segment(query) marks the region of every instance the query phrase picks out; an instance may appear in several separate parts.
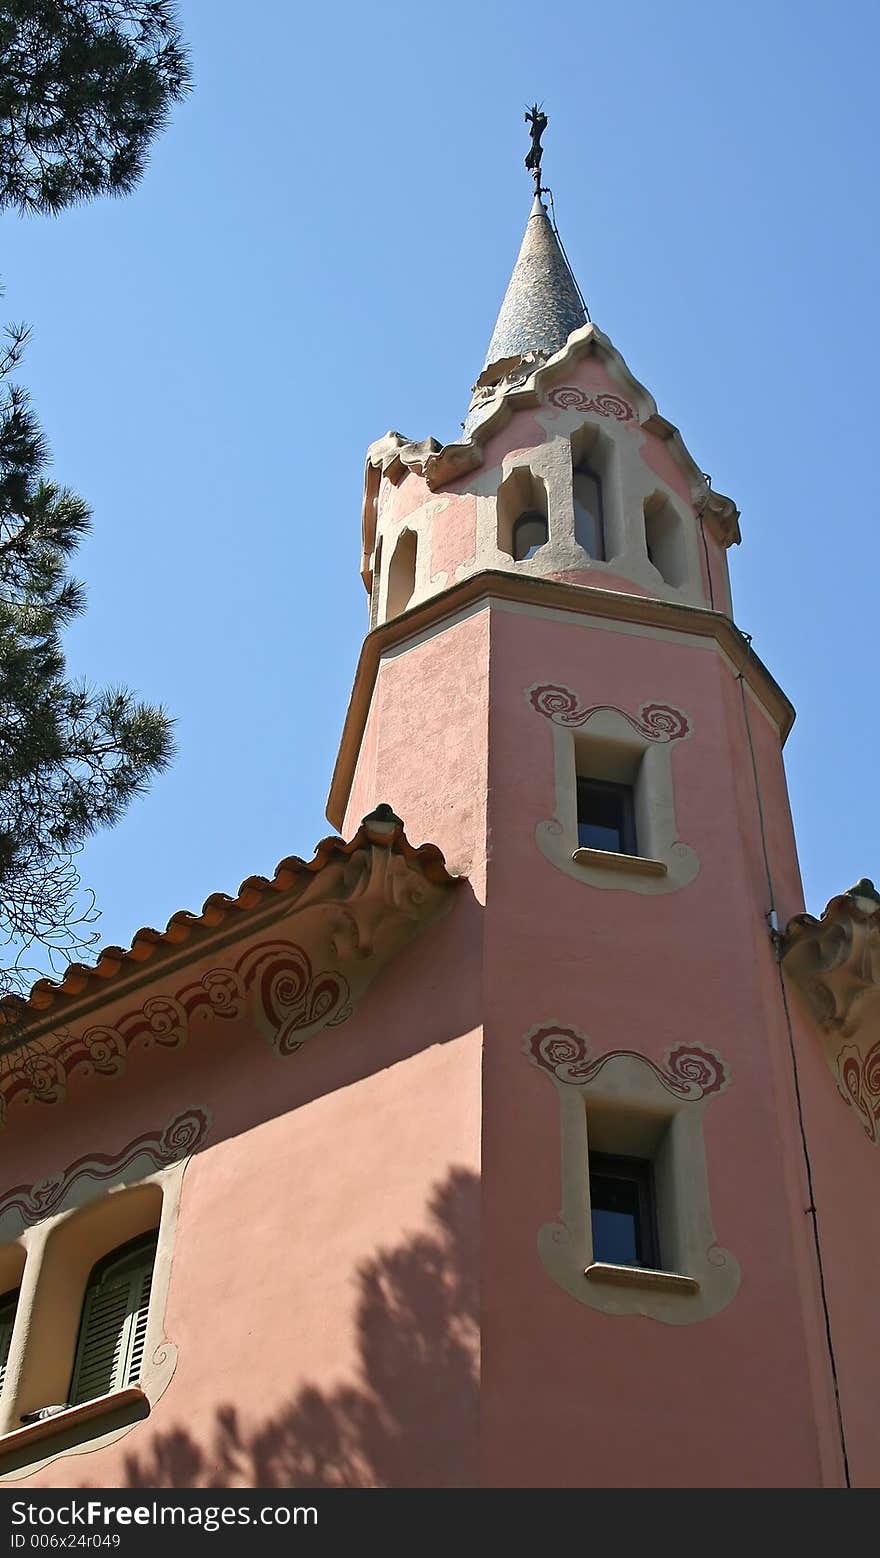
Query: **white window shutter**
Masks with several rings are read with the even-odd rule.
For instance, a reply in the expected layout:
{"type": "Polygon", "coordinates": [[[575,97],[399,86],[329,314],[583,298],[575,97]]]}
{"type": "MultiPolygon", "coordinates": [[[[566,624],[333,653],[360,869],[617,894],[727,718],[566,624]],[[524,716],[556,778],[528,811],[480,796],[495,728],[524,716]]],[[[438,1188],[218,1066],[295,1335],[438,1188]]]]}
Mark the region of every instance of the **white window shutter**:
{"type": "Polygon", "coordinates": [[[0,1302],[0,1391],[4,1382],[16,1311],[18,1294],[16,1293],[0,1302]]]}
{"type": "Polygon", "coordinates": [[[103,1262],[89,1280],[84,1302],[70,1397],[71,1404],[76,1405],[137,1382],[142,1369],[156,1241],[154,1236],[148,1247],[143,1245],[112,1263],[103,1262]]]}

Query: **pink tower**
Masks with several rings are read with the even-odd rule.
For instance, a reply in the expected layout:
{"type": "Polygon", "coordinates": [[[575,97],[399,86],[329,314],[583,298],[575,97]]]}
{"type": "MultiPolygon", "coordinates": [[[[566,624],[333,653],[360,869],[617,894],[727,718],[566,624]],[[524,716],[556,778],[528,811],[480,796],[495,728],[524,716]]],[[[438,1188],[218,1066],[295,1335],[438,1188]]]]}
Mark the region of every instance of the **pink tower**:
{"type": "MultiPolygon", "coordinates": [[[[799,960],[821,1017],[830,998],[815,984],[826,920],[788,922],[803,906],[782,754],[795,711],[733,620],[726,551],[741,540],[736,504],[718,493],[605,334],[591,322],[545,205],[539,174],[527,228],[459,441],[447,446],[390,433],[368,450],[361,562],[371,613],[327,810],[346,835],[380,796],[404,818],[411,836],[433,839],[468,885],[450,985],[472,989],[482,1024],[480,1480],[486,1485],[837,1485],[880,1481],[872,1318],[880,1297],[876,1150],[880,1062],[873,1067],[840,1071],[840,1023],[825,1044],[782,982],[783,959],[799,960]]],[[[838,900],[879,938],[876,896],[838,900]]]]}

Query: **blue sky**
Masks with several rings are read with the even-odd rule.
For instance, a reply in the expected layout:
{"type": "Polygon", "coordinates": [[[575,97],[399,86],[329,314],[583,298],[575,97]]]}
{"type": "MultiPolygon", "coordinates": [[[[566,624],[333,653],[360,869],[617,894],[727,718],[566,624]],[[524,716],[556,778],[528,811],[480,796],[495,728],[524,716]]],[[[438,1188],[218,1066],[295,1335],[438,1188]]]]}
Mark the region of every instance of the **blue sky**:
{"type": "Polygon", "coordinates": [[[367,610],[359,573],[359,511],[365,446],[392,426],[415,438],[456,434],[531,204],[522,108],[537,96],[551,116],[544,163],[564,241],[591,310],[716,484],[742,508],[743,546],[731,555],[737,619],[799,710],[786,760],[809,909],[880,866],[876,820],[878,500],[874,365],[878,361],[876,87],[880,11],[870,3],[651,4],[513,3],[304,7],[282,0],[184,0],[179,8],[194,60],[195,91],[155,146],[148,174],[134,195],[44,219],[4,217],[5,315],[34,326],[22,373],[51,442],[55,475],[94,506],[94,532],[78,557],[90,609],[68,636],[70,670],[97,683],[123,682],[169,707],[177,720],[178,760],[117,828],[91,841],[81,860],[83,879],[98,893],[102,941],[117,942],[299,852],[330,831],[322,811],[367,610]]]}

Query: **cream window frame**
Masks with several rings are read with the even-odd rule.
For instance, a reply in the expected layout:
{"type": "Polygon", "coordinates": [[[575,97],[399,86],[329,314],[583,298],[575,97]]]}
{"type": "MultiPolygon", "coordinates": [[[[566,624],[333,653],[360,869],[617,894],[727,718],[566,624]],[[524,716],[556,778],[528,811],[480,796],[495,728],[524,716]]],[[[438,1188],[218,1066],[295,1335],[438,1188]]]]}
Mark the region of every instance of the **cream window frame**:
{"type": "Polygon", "coordinates": [[[177,1348],[165,1332],[165,1315],[183,1176],[189,1157],[138,1179],[130,1166],[115,1183],[82,1176],[57,1214],[25,1228],[14,1210],[0,1221],[0,1272],[16,1251],[24,1267],[0,1407],[0,1484],[26,1476],[62,1455],[84,1453],[120,1438],[151,1410],[171,1381],[177,1362],[177,1348]],[[119,1391],[36,1425],[22,1426],[20,1415],[67,1401],[72,1376],[84,1296],[89,1275],[95,1263],[125,1242],[159,1227],[141,1377],[136,1388],[119,1391]]]}
{"type": "Polygon", "coordinates": [[[732,1301],[740,1284],[740,1267],[735,1257],[717,1244],[712,1219],[704,1139],[704,1116],[712,1098],[673,1098],[650,1061],[632,1051],[610,1054],[591,1081],[579,1082],[550,1077],[557,1092],[560,1112],[562,1193],[560,1221],[542,1226],[537,1239],[539,1257],[551,1279],[577,1302],[610,1315],[641,1315],[675,1326],[695,1323],[716,1314],[732,1301]],[[593,1255],[589,1191],[589,1152],[595,1150],[651,1159],[654,1165],[659,1239],[665,1270],[660,1272],[635,1268],[597,1268],[593,1255]]]}
{"type": "Polygon", "coordinates": [[[553,745],[555,808],[553,817],[539,822],[535,830],[536,845],[549,862],[575,879],[593,887],[620,889],[648,895],[665,894],[689,885],[698,875],[700,864],[696,851],[679,839],[675,811],[672,754],[679,741],[660,742],[641,735],[623,711],[613,708],[598,709],[581,729],[574,730],[550,721],[553,745]],[[579,847],[577,817],[577,775],[591,776],[585,754],[590,748],[629,752],[637,772],[634,800],[637,839],[641,853],[635,856],[618,856],[579,847]]]}

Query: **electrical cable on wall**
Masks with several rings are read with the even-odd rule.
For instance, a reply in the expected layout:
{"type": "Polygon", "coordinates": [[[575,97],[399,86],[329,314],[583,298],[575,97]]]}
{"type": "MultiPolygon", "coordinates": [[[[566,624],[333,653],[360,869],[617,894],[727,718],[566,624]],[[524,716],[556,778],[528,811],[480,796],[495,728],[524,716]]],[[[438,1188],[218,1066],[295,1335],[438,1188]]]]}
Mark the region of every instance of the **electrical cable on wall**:
{"type": "Polygon", "coordinates": [[[715,609],[713,581],[707,542],[705,533],[704,520],[704,513],[709,501],[709,497],[711,493],[711,476],[703,472],[703,478],[709,490],[697,511],[700,527],[700,532],[704,550],[710,605],[710,609],[715,609]]]}
{"type": "Polygon", "coordinates": [[[704,550],[709,595],[710,609],[715,610],[714,593],[711,566],[704,526],[703,513],[705,507],[705,503],[698,512],[700,528],[700,532],[704,550]]]}

